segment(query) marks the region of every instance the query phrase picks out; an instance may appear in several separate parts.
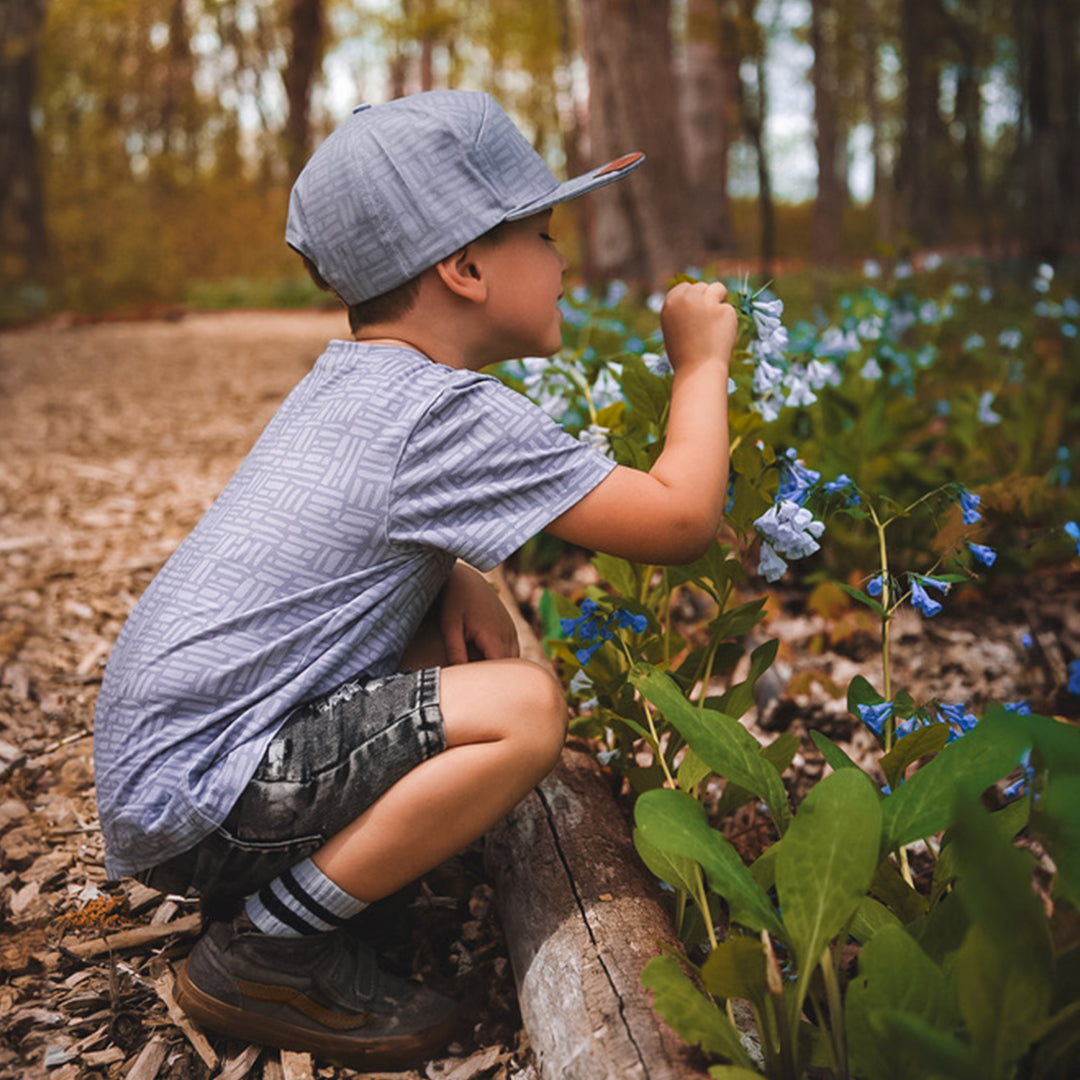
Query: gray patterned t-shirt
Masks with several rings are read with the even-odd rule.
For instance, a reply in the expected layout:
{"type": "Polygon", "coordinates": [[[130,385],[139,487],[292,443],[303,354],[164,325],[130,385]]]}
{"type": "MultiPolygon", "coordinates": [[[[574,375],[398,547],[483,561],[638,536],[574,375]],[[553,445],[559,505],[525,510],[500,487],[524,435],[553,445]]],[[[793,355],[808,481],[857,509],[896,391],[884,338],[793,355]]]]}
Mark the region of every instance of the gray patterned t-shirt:
{"type": "Polygon", "coordinates": [[[253,773],[267,745],[290,710],[355,676],[390,674],[457,558],[489,570],[596,486],[614,463],[571,437],[533,405],[489,376],[451,369],[407,348],[334,341],[277,412],[225,490],[145,591],[118,638],[104,677],[95,724],[96,785],[109,876],[130,874],[187,850],[221,823],[253,773]]]}

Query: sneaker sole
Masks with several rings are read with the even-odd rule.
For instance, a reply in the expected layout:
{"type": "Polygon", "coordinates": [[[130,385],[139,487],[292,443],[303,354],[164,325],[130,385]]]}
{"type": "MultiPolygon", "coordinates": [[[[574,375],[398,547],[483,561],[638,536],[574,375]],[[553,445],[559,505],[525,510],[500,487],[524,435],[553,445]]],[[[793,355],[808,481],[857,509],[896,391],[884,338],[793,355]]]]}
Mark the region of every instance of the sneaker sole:
{"type": "Polygon", "coordinates": [[[187,964],[184,960],[177,968],[176,1001],[190,1019],[219,1034],[274,1048],[310,1053],[346,1067],[386,1068],[411,1067],[431,1059],[449,1040],[457,1024],[457,1016],[453,1012],[440,1024],[424,1032],[409,1035],[377,1038],[359,1044],[357,1039],[292,1024],[277,1018],[267,1017],[229,1005],[203,992],[188,977],[187,964]]]}

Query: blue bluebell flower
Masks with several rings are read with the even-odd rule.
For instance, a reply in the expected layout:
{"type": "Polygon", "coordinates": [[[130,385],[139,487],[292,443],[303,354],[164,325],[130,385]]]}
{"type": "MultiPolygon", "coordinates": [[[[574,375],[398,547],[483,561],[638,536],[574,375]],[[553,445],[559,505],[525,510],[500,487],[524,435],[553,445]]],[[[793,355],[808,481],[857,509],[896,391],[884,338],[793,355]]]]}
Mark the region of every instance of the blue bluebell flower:
{"type": "Polygon", "coordinates": [[[901,739],[914,732],[919,725],[917,717],[913,715],[895,726],[895,735],[897,740],[901,739]]]}
{"type": "Polygon", "coordinates": [[[819,550],[820,545],[815,541],[824,531],[824,522],[815,521],[811,512],[792,501],[782,500],[774,505],[754,522],[755,527],[781,556],[790,559],[803,558],[819,550]]]}
{"type": "Polygon", "coordinates": [[[975,543],[969,541],[967,545],[977,560],[986,567],[991,567],[996,560],[997,554],[995,550],[988,546],[975,543]]]}
{"type": "Polygon", "coordinates": [[[642,633],[648,628],[648,620],[645,615],[633,613],[625,609],[619,608],[614,611],[614,617],[620,627],[624,629],[631,629],[637,633],[642,633]]]}
{"type": "Polygon", "coordinates": [[[986,425],[991,426],[998,424],[1002,418],[992,407],[994,396],[993,391],[985,391],[980,397],[977,412],[977,419],[982,423],[986,425]]]}
{"type": "Polygon", "coordinates": [[[782,384],[784,376],[783,368],[773,364],[767,359],[761,359],[755,367],[753,386],[753,393],[760,397],[764,397],[782,384]]]}
{"type": "Polygon", "coordinates": [[[962,510],[962,520],[965,525],[973,525],[981,519],[981,514],[978,508],[981,502],[981,497],[977,494],[961,489],[959,498],[962,510]]]}
{"type": "Polygon", "coordinates": [[[959,299],[965,299],[971,295],[971,289],[968,284],[961,282],[957,282],[952,287],[952,295],[959,299]]]}
{"type": "Polygon", "coordinates": [[[1065,522],[1064,531],[1069,537],[1076,542],[1076,550],[1078,555],[1080,555],[1080,525],[1074,521],[1065,522]]]}
{"type": "Polygon", "coordinates": [[[778,299],[767,300],[754,298],[750,305],[758,336],[762,338],[768,338],[781,327],[781,316],[783,312],[784,305],[782,300],[778,299]]]}
{"type": "Polygon", "coordinates": [[[1068,674],[1067,689],[1070,694],[1080,696],[1080,659],[1076,659],[1069,663],[1067,670],[1068,674]]]}
{"type": "Polygon", "coordinates": [[[834,361],[827,361],[814,357],[806,366],[806,378],[813,390],[819,390],[828,385],[839,386],[842,381],[842,373],[834,361]]]}
{"type": "Polygon", "coordinates": [[[979,349],[985,346],[985,340],[981,334],[977,333],[972,333],[964,341],[962,347],[964,351],[969,352],[979,349]]]}
{"type": "Polygon", "coordinates": [[[881,597],[883,589],[883,578],[880,573],[868,582],[866,588],[866,592],[873,597],[881,597]]]}
{"type": "Polygon", "coordinates": [[[781,475],[776,499],[782,501],[786,500],[802,506],[814,485],[818,483],[821,477],[820,472],[808,468],[803,461],[796,458],[794,449],[789,449],[781,463],[781,475]]]}
{"type": "Polygon", "coordinates": [[[791,408],[806,407],[817,402],[817,397],[809,380],[805,366],[796,364],[790,368],[784,379],[784,385],[788,391],[786,403],[791,408]]]}
{"type": "Polygon", "coordinates": [[[930,597],[923,587],[919,579],[912,577],[911,582],[911,604],[926,617],[936,616],[942,609],[941,603],[930,597]]]}
{"type": "Polygon", "coordinates": [[[1025,700],[1021,700],[1016,702],[1010,702],[1004,703],[1004,710],[1020,715],[1031,715],[1031,709],[1029,703],[1025,700]]]}
{"type": "Polygon", "coordinates": [[[625,281],[618,279],[614,279],[609,285],[602,304],[607,307],[616,307],[626,295],[628,291],[628,286],[625,281]]]}
{"type": "Polygon", "coordinates": [[[591,660],[593,655],[603,643],[603,639],[599,639],[592,644],[577,650],[574,655],[580,666],[585,667],[591,660]]]}
{"type": "Polygon", "coordinates": [[[1014,350],[1018,348],[1022,341],[1022,335],[1019,329],[1013,328],[1008,328],[1001,331],[998,338],[998,343],[1004,348],[1014,350]]]}
{"type": "Polygon", "coordinates": [[[876,279],[880,277],[882,272],[880,264],[876,260],[870,259],[864,260],[863,269],[864,276],[869,279],[876,279]]]}
{"type": "Polygon", "coordinates": [[[1031,751],[1028,747],[1022,753],[1019,760],[1019,766],[1022,770],[1022,775],[1015,781],[1004,788],[1003,793],[1007,799],[1013,799],[1025,793],[1034,777],[1034,770],[1030,763],[1031,751]]]}
{"type": "Polygon", "coordinates": [[[761,545],[758,572],[766,581],[774,582],[780,579],[788,568],[787,563],[781,558],[767,541],[763,541],[761,545]]]}
{"type": "Polygon", "coordinates": [[[968,711],[964,703],[947,704],[939,703],[937,707],[937,718],[939,722],[950,724],[951,729],[949,741],[953,741],[974,728],[978,722],[978,718],[972,713],[968,711]]]}
{"type": "Polygon", "coordinates": [[[1024,649],[1030,650],[1033,646],[1034,642],[1030,632],[1025,631],[1021,636],[1021,643],[1024,649]]]}
{"type": "Polygon", "coordinates": [[[1063,322],[1061,325],[1061,331],[1062,335],[1070,339],[1075,339],[1078,335],[1078,328],[1072,323],[1063,322]]]}
{"type": "Polygon", "coordinates": [[[580,616],[573,619],[566,618],[560,619],[560,626],[563,634],[569,637],[576,635],[585,640],[589,640],[596,634],[596,630],[590,627],[596,621],[592,618],[597,610],[597,603],[590,597],[586,597],[579,606],[580,616]]]}
{"type": "Polygon", "coordinates": [[[658,313],[662,310],[664,304],[665,296],[663,292],[657,291],[650,294],[646,301],[646,305],[651,312],[658,313]]]}
{"type": "Polygon", "coordinates": [[[872,381],[880,379],[883,373],[879,363],[876,357],[871,357],[866,362],[860,371],[860,376],[865,380],[872,381]]]}
{"type": "Polygon", "coordinates": [[[893,715],[895,705],[890,701],[885,701],[878,704],[870,704],[862,703],[857,706],[860,717],[866,725],[877,737],[882,735],[885,721],[893,715]]]}

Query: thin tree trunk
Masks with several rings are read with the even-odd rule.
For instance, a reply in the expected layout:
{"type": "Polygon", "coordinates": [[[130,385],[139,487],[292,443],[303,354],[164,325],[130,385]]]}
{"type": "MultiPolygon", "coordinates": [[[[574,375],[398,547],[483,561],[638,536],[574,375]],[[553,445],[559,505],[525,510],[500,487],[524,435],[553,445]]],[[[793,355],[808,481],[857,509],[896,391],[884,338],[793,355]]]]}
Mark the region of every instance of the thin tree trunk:
{"type": "Polygon", "coordinates": [[[291,175],[295,176],[303,166],[311,151],[311,135],[310,112],[312,88],[321,64],[324,45],[324,23],[323,0],[290,0],[289,16],[290,38],[290,51],[288,63],[283,75],[288,103],[288,116],[285,129],[286,153],[291,175]]]}
{"type": "Polygon", "coordinates": [[[692,202],[693,225],[708,253],[720,253],[731,249],[731,205],[728,190],[728,165],[729,149],[737,122],[736,111],[738,68],[737,40],[731,23],[715,0],[690,0],[687,18],[686,68],[682,98],[686,134],[685,145],[692,202]]]}
{"type": "Polygon", "coordinates": [[[0,7],[0,128],[0,250],[14,254],[20,265],[16,275],[39,284],[45,277],[47,250],[44,193],[32,113],[37,86],[38,42],[45,14],[45,0],[7,0],[0,7]]]}
{"type": "Polygon", "coordinates": [[[873,164],[873,179],[872,198],[878,243],[887,250],[893,245],[890,182],[885,163],[882,129],[882,114],[878,82],[878,43],[873,0],[860,0],[860,35],[864,60],[863,83],[871,134],[870,152],[873,164]]]}
{"type": "Polygon", "coordinates": [[[813,258],[817,267],[834,265],[838,258],[843,198],[838,170],[839,130],[837,112],[836,29],[836,12],[828,0],[812,0],[810,38],[814,53],[813,78],[818,176],[813,218],[813,258]]]}
{"type": "Polygon", "coordinates": [[[677,119],[677,100],[671,54],[669,0],[583,0],[584,41],[590,81],[590,129],[593,161],[598,164],[633,151],[645,151],[649,161],[631,177],[594,193],[595,247],[598,272],[605,276],[621,276],[642,285],[658,286],[670,275],[700,261],[701,245],[689,227],[687,181],[677,119]]]}

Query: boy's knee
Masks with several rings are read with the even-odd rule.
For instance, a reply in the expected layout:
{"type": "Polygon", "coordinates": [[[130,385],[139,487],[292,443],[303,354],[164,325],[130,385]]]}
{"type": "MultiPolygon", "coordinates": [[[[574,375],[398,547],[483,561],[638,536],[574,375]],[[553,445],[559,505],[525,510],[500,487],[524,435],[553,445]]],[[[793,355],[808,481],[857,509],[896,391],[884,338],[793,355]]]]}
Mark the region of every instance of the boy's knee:
{"type": "Polygon", "coordinates": [[[544,759],[551,768],[558,759],[565,741],[569,718],[569,714],[563,689],[554,676],[545,668],[531,661],[519,660],[520,670],[516,675],[520,678],[521,706],[519,729],[534,747],[538,759],[544,759]]]}

